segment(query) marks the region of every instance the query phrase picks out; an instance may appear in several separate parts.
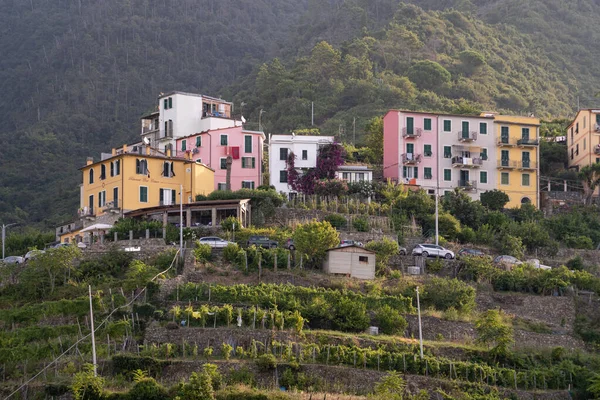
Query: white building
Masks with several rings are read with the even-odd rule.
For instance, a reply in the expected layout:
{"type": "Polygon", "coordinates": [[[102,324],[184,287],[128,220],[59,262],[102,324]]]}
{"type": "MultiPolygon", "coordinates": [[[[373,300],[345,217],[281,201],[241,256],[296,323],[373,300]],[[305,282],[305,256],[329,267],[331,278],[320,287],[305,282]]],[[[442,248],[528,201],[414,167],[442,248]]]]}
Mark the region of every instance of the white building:
{"type": "Polygon", "coordinates": [[[286,135],[269,135],[269,165],[270,185],[274,186],[277,191],[288,195],[293,192],[288,185],[287,174],[287,162],[288,154],[293,152],[295,156],[295,167],[298,169],[307,169],[316,167],[318,150],[320,146],[335,142],[333,136],[308,136],[286,135]]]}
{"type": "Polygon", "coordinates": [[[364,181],[371,182],[373,179],[373,170],[365,164],[355,163],[346,163],[338,167],[338,171],[336,173],[336,178],[343,180],[349,183],[359,182],[364,181]]]}
{"type": "Polygon", "coordinates": [[[353,246],[340,247],[327,250],[327,254],[323,264],[323,271],[330,274],[339,274],[361,279],[366,279],[371,280],[375,278],[376,262],[376,253],[361,247],[353,245],[353,246]]]}
{"type": "Polygon", "coordinates": [[[240,126],[242,122],[232,119],[233,103],[216,98],[202,95],[175,91],[165,94],[161,94],[158,98],[158,111],[141,117],[141,136],[148,139],[151,147],[164,151],[168,149],[175,150],[175,142],[178,138],[210,130],[240,126]]]}

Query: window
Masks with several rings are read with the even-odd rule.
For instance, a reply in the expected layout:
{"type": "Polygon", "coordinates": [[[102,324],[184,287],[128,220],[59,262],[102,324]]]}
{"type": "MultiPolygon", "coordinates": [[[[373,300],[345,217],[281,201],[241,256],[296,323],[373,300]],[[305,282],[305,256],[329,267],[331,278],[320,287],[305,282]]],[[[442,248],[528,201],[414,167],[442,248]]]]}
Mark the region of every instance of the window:
{"type": "Polygon", "coordinates": [[[522,174],[522,186],[530,186],[530,174],[522,174]]]}
{"type": "Polygon", "coordinates": [[[504,185],[508,185],[509,183],[509,173],[507,172],[502,172],[501,175],[501,184],[504,185]]]}
{"type": "Polygon", "coordinates": [[[452,176],[452,172],[451,169],[444,169],[444,181],[451,181],[452,176]]]}
{"type": "Polygon", "coordinates": [[[583,143],[583,150],[586,150],[586,138],[584,138],[583,143]]]}
{"type": "Polygon", "coordinates": [[[450,158],[452,157],[451,146],[444,146],[444,158],[450,158]]]}
{"type": "Polygon", "coordinates": [[[171,109],[173,107],[172,102],[172,98],[168,98],[168,108],[171,109]]]}
{"type": "Polygon", "coordinates": [[[144,159],[136,159],[136,174],[147,175],[148,173],[147,165],[147,161],[144,159]]]}
{"type": "Polygon", "coordinates": [[[501,143],[506,144],[510,143],[509,142],[509,128],[506,126],[502,126],[501,129],[501,143]]]}
{"type": "Polygon", "coordinates": [[[449,120],[444,120],[443,123],[444,132],[450,132],[451,130],[451,121],[449,120]]]}
{"type": "Polygon", "coordinates": [[[144,186],[140,186],[139,191],[139,201],[142,203],[147,203],[148,201],[148,187],[144,186]]]}
{"type": "Polygon", "coordinates": [[[600,158],[596,158],[595,164],[596,163],[600,163],[600,158]]]}
{"type": "Polygon", "coordinates": [[[302,160],[307,160],[308,158],[308,151],[306,150],[302,150],[302,160]]]}
{"type": "Polygon", "coordinates": [[[404,166],[403,169],[403,178],[408,179],[418,179],[418,167],[412,167],[404,166]]]}
{"type": "Polygon", "coordinates": [[[227,146],[228,144],[228,136],[226,135],[220,135],[220,145],[223,146],[227,146]]]}
{"type": "Polygon", "coordinates": [[[426,157],[430,157],[432,156],[432,152],[431,145],[429,144],[425,144],[424,147],[424,156],[426,157]]]}
{"type": "Polygon", "coordinates": [[[579,144],[576,144],[575,152],[575,156],[576,154],[578,157],[579,153],[579,144]]]}
{"type": "Polygon", "coordinates": [[[579,123],[576,123],[575,133],[578,134],[579,132],[579,123]]]}
{"type": "Polygon", "coordinates": [[[425,118],[424,121],[424,130],[429,131],[431,131],[432,127],[432,120],[429,118],[425,118]]]}
{"type": "Polygon", "coordinates": [[[432,168],[430,167],[425,167],[424,170],[424,179],[428,180],[432,179],[432,168]]]}
{"type": "Polygon", "coordinates": [[[226,183],[218,183],[218,189],[216,190],[222,191],[226,190],[226,183]]]}
{"type": "Polygon", "coordinates": [[[509,151],[507,150],[502,150],[501,153],[501,166],[509,166],[509,151]]]}
{"type": "Polygon", "coordinates": [[[101,172],[100,173],[100,180],[102,180],[106,179],[106,165],[104,164],[103,163],[100,167],[101,172]]]}
{"type": "Polygon", "coordinates": [[[286,148],[280,148],[280,160],[282,160],[287,161],[288,155],[288,149],[286,148]]]}
{"type": "Polygon", "coordinates": [[[164,205],[172,205],[176,204],[176,196],[177,192],[175,190],[169,189],[161,189],[163,188],[159,189],[159,204],[164,205]]]}
{"type": "Polygon", "coordinates": [[[287,170],[281,170],[280,173],[280,183],[287,183],[288,181],[288,174],[287,170]]]}
{"type": "Polygon", "coordinates": [[[585,130],[587,123],[587,118],[588,117],[584,116],[583,123],[583,127],[585,130]]]}
{"type": "Polygon", "coordinates": [[[487,134],[487,123],[483,122],[482,121],[479,125],[479,133],[482,134],[487,134]]]}
{"type": "Polygon", "coordinates": [[[175,177],[174,168],[174,163],[172,162],[164,162],[162,176],[167,177],[175,177]]]}
{"type": "Polygon", "coordinates": [[[114,175],[114,162],[111,161],[110,164],[110,176],[113,177],[114,175]]]}
{"type": "Polygon", "coordinates": [[[254,169],[255,167],[255,157],[243,157],[241,158],[242,162],[242,168],[249,169],[254,169]]]}
{"type": "Polygon", "coordinates": [[[181,143],[181,151],[184,152],[186,151],[187,143],[186,139],[185,141],[184,139],[181,143]]]}
{"type": "Polygon", "coordinates": [[[225,158],[220,158],[220,169],[225,170],[227,169],[227,159],[225,158]]]}
{"type": "Polygon", "coordinates": [[[250,135],[245,135],[244,140],[244,149],[245,153],[252,153],[252,136],[250,135]]]}
{"type": "Polygon", "coordinates": [[[254,181],[242,181],[242,188],[249,189],[253,189],[255,188],[255,184],[254,181]]]}
{"type": "Polygon", "coordinates": [[[89,184],[93,184],[94,182],[94,171],[92,167],[89,171],[89,184]]]}
{"type": "Polygon", "coordinates": [[[480,154],[480,158],[485,161],[486,160],[488,160],[488,157],[487,148],[482,148],[480,154]]]}
{"type": "Polygon", "coordinates": [[[571,150],[570,157],[572,161],[574,157],[574,150],[572,147],[571,150]]]}
{"type": "Polygon", "coordinates": [[[113,163],[115,163],[115,176],[121,175],[120,174],[120,160],[117,160],[113,163]]]}
{"type": "Polygon", "coordinates": [[[488,183],[487,178],[487,171],[480,171],[480,180],[479,178],[480,183],[485,184],[487,184],[488,183]]]}
{"type": "Polygon", "coordinates": [[[98,206],[100,207],[104,207],[106,203],[106,191],[101,191],[100,193],[99,191],[98,202],[98,206]]]}
{"type": "Polygon", "coordinates": [[[366,256],[359,256],[359,262],[362,263],[368,263],[368,257],[366,256]]]}
{"type": "Polygon", "coordinates": [[[414,118],[412,117],[407,117],[406,120],[406,124],[407,134],[412,135],[414,132],[414,118]]]}
{"type": "Polygon", "coordinates": [[[522,166],[525,168],[529,168],[530,166],[530,153],[528,152],[522,152],[522,166]]]}
{"type": "Polygon", "coordinates": [[[201,136],[197,136],[196,139],[196,147],[201,147],[202,145],[202,138],[201,136]]]}
{"type": "Polygon", "coordinates": [[[346,172],[343,172],[342,175],[342,179],[346,181],[348,181],[350,178],[350,173],[346,172]]]}
{"type": "Polygon", "coordinates": [[[530,131],[529,128],[522,128],[522,133],[521,135],[523,140],[529,140],[529,135],[530,131]]]}
{"type": "Polygon", "coordinates": [[[362,173],[356,173],[356,181],[364,181],[365,177],[363,176],[366,174],[362,173]]]}
{"type": "Polygon", "coordinates": [[[113,206],[114,208],[118,208],[119,206],[119,201],[118,203],[119,195],[119,188],[117,187],[116,186],[113,190],[113,206]]]}

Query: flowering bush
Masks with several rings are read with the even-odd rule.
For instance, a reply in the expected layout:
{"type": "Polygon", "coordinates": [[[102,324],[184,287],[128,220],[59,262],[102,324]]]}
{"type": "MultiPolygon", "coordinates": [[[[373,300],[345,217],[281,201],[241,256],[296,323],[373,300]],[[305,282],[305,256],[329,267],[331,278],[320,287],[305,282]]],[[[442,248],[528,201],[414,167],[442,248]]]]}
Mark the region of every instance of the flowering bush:
{"type": "MultiPolygon", "coordinates": [[[[316,167],[308,170],[304,174],[300,174],[295,167],[295,157],[294,153],[290,152],[287,160],[287,170],[288,184],[292,190],[309,195],[316,193],[316,190],[321,190],[323,189],[318,182],[322,180],[330,180],[339,181],[334,177],[339,166],[343,164],[344,149],[339,143],[332,143],[322,146],[319,150],[316,167]]],[[[346,184],[344,190],[342,186],[337,187],[338,190],[342,190],[341,194],[348,193],[348,188],[346,184]]]]}
{"type": "Polygon", "coordinates": [[[346,194],[348,191],[348,186],[346,182],[342,180],[338,179],[322,179],[324,180],[319,180],[314,183],[314,188],[313,190],[315,194],[323,196],[334,196],[339,197],[346,194]]]}

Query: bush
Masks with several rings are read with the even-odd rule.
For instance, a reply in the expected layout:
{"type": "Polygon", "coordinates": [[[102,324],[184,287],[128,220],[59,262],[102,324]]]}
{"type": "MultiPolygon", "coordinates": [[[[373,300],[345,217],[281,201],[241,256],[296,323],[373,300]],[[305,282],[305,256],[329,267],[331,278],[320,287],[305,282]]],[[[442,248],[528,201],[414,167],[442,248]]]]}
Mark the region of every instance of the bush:
{"type": "Polygon", "coordinates": [[[372,251],[376,253],[377,262],[386,265],[389,263],[389,259],[393,256],[399,254],[399,246],[397,242],[384,237],[381,241],[372,241],[366,244],[365,248],[372,251]]]}
{"type": "Polygon", "coordinates": [[[197,261],[201,262],[205,262],[210,260],[212,257],[212,249],[210,245],[201,243],[197,240],[193,253],[197,261]]]}
{"type": "Polygon", "coordinates": [[[483,192],[480,196],[480,200],[483,206],[487,208],[492,211],[501,211],[510,200],[509,196],[504,192],[495,188],[494,190],[483,192]]]}
{"type": "Polygon", "coordinates": [[[422,298],[423,304],[427,306],[432,306],[439,310],[446,310],[452,307],[460,312],[467,313],[474,309],[475,305],[475,297],[476,293],[475,289],[464,282],[455,279],[433,278],[430,282],[426,284],[422,298]]]}
{"type": "Polygon", "coordinates": [[[375,314],[375,318],[376,322],[379,327],[381,332],[388,335],[403,334],[406,329],[407,325],[407,321],[403,318],[397,310],[393,308],[388,305],[385,305],[376,310],[375,314]]]}
{"type": "Polygon", "coordinates": [[[327,216],[322,220],[328,221],[335,229],[345,228],[347,224],[347,221],[345,217],[339,214],[332,214],[327,216]]]}
{"type": "Polygon", "coordinates": [[[230,216],[221,221],[221,228],[226,231],[229,232],[234,231],[238,232],[241,228],[241,225],[240,220],[233,216],[230,216]]]}
{"type": "Polygon", "coordinates": [[[293,235],[294,243],[297,250],[302,254],[306,255],[307,259],[307,264],[311,264],[319,267],[326,254],[326,250],[335,247],[340,243],[339,234],[327,221],[318,222],[314,220],[313,221],[297,227],[293,235]]]}
{"type": "Polygon", "coordinates": [[[239,369],[231,370],[227,375],[228,379],[227,382],[229,385],[234,384],[241,384],[246,385],[253,388],[256,384],[256,378],[254,372],[250,371],[248,367],[245,366],[239,369]]]}
{"type": "Polygon", "coordinates": [[[163,400],[169,397],[165,388],[156,382],[156,380],[152,378],[143,378],[138,380],[128,393],[126,398],[129,400],[163,400]]]}
{"type": "Polygon", "coordinates": [[[458,238],[461,243],[466,244],[475,243],[477,239],[477,236],[475,232],[472,228],[468,227],[463,227],[460,233],[458,238]]]}
{"type": "Polygon", "coordinates": [[[240,251],[240,247],[236,243],[230,244],[229,244],[223,248],[223,258],[227,261],[231,263],[235,263],[238,262],[238,256],[240,251]]]}
{"type": "Polygon", "coordinates": [[[578,270],[580,271],[585,269],[585,266],[583,260],[578,254],[577,256],[569,260],[566,264],[567,267],[571,270],[578,270]]]}
{"type": "Polygon", "coordinates": [[[496,242],[495,246],[500,253],[507,255],[513,256],[519,259],[523,258],[525,248],[520,238],[505,233],[500,235],[499,239],[496,242]]]}
{"type": "Polygon", "coordinates": [[[426,270],[428,273],[435,274],[439,273],[443,268],[444,267],[444,263],[442,260],[438,259],[433,259],[435,260],[427,260],[426,263],[426,270]]]}
{"type": "Polygon", "coordinates": [[[566,246],[570,248],[581,249],[592,249],[594,248],[593,244],[592,239],[586,236],[575,236],[567,235],[564,241],[566,246]]]}
{"type": "Polygon", "coordinates": [[[269,353],[270,354],[264,354],[258,357],[256,361],[256,364],[260,372],[266,372],[275,369],[276,365],[277,365],[277,361],[274,355],[269,353]]]}
{"type": "Polygon", "coordinates": [[[369,229],[369,224],[366,218],[357,218],[353,220],[353,227],[359,232],[367,232],[369,229]]]}

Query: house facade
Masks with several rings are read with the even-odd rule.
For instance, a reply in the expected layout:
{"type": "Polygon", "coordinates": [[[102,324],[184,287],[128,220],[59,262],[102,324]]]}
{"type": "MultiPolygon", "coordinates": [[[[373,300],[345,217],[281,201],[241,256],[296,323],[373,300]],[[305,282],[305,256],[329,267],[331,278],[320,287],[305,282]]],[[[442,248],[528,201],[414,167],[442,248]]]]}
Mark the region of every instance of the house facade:
{"type": "Polygon", "coordinates": [[[339,247],[327,250],[326,257],[323,263],[323,271],[330,274],[338,274],[360,279],[371,280],[375,278],[376,260],[376,253],[361,247],[353,245],[351,246],[339,247]]]}
{"type": "Polygon", "coordinates": [[[578,113],[567,129],[567,133],[566,138],[568,150],[568,167],[578,170],[586,166],[600,162],[600,109],[581,109],[578,113]]]}
{"type": "Polygon", "coordinates": [[[175,150],[176,139],[205,131],[238,126],[242,125],[241,121],[237,121],[232,118],[233,103],[217,98],[204,95],[174,91],[166,94],[161,94],[158,98],[157,111],[147,114],[141,118],[141,131],[142,141],[146,140],[151,147],[166,153],[167,150],[175,150]]]}
{"type": "Polygon", "coordinates": [[[231,168],[231,190],[238,190],[242,188],[254,189],[262,184],[263,147],[265,136],[263,132],[243,130],[241,126],[231,127],[205,131],[180,138],[176,140],[176,154],[204,164],[214,170],[214,190],[226,190],[227,159],[230,154],[232,161],[231,168]]]}
{"type": "Polygon", "coordinates": [[[346,163],[340,166],[336,172],[336,178],[346,181],[347,183],[366,182],[371,182],[373,179],[373,171],[368,165],[359,163],[346,163]]]}
{"type": "Polygon", "coordinates": [[[148,146],[124,146],[120,149],[112,149],[112,153],[104,154],[100,161],[94,162],[93,158],[88,158],[86,165],[80,169],[82,173],[82,184],[80,188],[80,203],[79,216],[92,221],[100,218],[104,221],[115,220],[127,211],[163,205],[186,204],[194,201],[197,194],[207,195],[213,191],[214,171],[205,165],[186,159],[171,157],[168,151],[167,156],[148,146]],[[181,186],[183,186],[183,196],[179,195],[181,186]]]}
{"type": "Polygon", "coordinates": [[[316,167],[319,148],[324,145],[334,143],[334,136],[315,136],[293,135],[269,135],[269,185],[274,186],[277,191],[288,195],[293,192],[288,184],[287,163],[288,155],[292,152],[295,156],[295,167],[299,170],[312,168],[316,167]]]}

